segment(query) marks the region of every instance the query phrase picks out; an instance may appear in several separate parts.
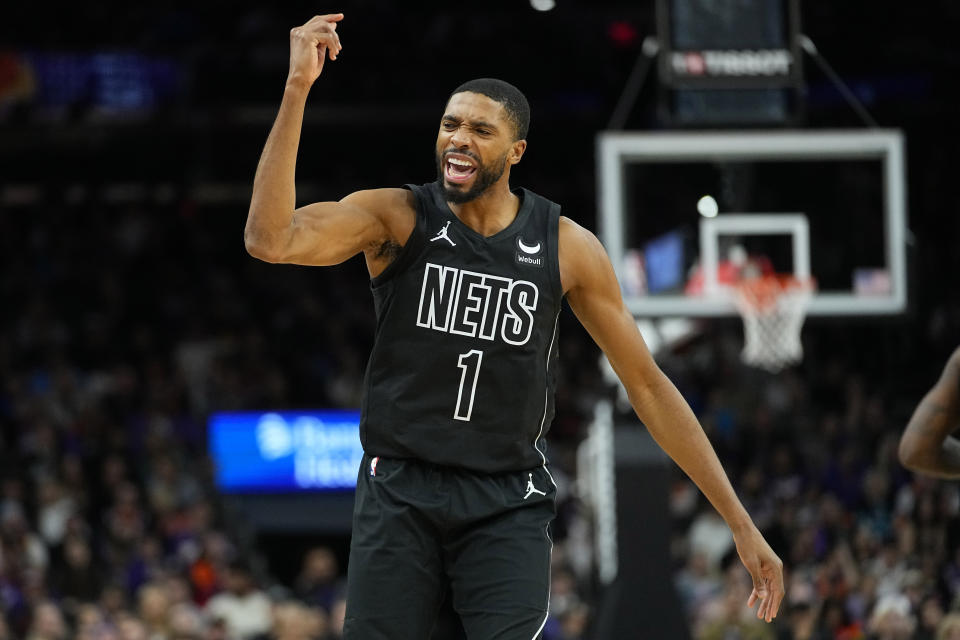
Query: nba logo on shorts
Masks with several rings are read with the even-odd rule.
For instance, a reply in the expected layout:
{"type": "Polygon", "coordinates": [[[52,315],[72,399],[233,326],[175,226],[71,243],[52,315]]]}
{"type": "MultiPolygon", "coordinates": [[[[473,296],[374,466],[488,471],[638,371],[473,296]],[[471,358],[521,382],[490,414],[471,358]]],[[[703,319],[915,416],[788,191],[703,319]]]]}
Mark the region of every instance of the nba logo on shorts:
{"type": "Polygon", "coordinates": [[[370,476],[375,476],[376,474],[376,469],[379,459],[379,457],[375,457],[371,460],[370,465],[370,476]]]}

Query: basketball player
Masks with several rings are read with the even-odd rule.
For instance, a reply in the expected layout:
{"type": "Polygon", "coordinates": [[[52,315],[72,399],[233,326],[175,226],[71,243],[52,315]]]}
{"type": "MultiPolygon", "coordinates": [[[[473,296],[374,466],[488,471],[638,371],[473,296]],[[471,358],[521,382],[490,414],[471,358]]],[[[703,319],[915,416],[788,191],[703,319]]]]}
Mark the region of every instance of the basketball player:
{"type": "MultiPolygon", "coordinates": [[[[776,614],[784,591],[781,563],[738,500],[694,414],[650,356],[624,303],[609,258],[595,236],[561,214],[559,206],[529,191],[509,188],[510,170],[524,155],[529,117],[527,101],[514,86],[491,78],[468,82],[452,92],[441,118],[436,146],[439,178],[431,184],[355,192],[338,201],[295,207],[295,164],[307,94],[328,59],[335,60],[342,47],[336,29],[343,14],[318,16],[291,31],[290,69],[280,109],[257,168],[245,236],[246,248],[255,257],[274,263],[332,266],[362,252],[369,270],[377,318],[376,341],[366,370],[361,432],[365,455],[358,480],[349,565],[345,637],[354,640],[427,639],[447,588],[470,640],[529,640],[539,636],[547,619],[551,544],[547,527],[554,516],[555,487],[544,451],[544,436],[552,419],[557,353],[556,323],[563,297],[605,353],[627,389],[636,412],[668,454],[690,475],[731,527],[741,559],[754,579],[748,607],[759,601],[757,616],[769,622],[776,614]]],[[[377,159],[395,150],[373,150],[377,159]]]]}
{"type": "Polygon", "coordinates": [[[904,466],[914,471],[938,477],[952,479],[960,478],[960,440],[950,434],[960,426],[960,347],[949,358],[939,379],[917,406],[902,436],[899,447],[899,457],[904,466]]]}

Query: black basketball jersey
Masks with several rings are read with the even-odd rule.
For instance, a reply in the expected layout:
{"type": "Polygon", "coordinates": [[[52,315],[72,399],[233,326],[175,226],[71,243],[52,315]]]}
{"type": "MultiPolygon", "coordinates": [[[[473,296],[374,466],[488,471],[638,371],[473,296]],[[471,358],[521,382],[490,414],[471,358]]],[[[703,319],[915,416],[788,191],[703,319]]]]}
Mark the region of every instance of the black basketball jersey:
{"type": "Polygon", "coordinates": [[[448,207],[437,182],[421,186],[407,185],[416,197],[416,225],[399,256],[371,284],[377,316],[376,336],[366,373],[360,432],[365,452],[375,456],[408,458],[491,473],[528,469],[547,463],[544,438],[553,416],[557,353],[557,320],[562,298],[558,258],[558,224],[561,207],[523,188],[514,192],[522,200],[516,217],[508,227],[486,238],[460,221],[448,207]]]}

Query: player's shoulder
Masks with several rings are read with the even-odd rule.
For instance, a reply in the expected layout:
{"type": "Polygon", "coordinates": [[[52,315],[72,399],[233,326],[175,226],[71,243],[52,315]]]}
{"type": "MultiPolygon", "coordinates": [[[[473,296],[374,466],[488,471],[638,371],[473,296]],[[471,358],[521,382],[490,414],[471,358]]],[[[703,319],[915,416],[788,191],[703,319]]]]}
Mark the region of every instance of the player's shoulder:
{"type": "Polygon", "coordinates": [[[341,202],[358,208],[375,217],[388,232],[389,236],[395,238],[406,238],[414,226],[416,217],[416,203],[414,194],[408,189],[402,188],[376,188],[356,191],[343,198],[341,202]]]}
{"type": "Polygon", "coordinates": [[[558,235],[558,257],[563,289],[565,293],[577,286],[591,283],[599,274],[607,272],[608,260],[603,246],[596,235],[570,218],[562,215],[559,220],[558,235]]]}
{"type": "Polygon", "coordinates": [[[340,200],[342,202],[365,209],[375,214],[387,214],[406,211],[412,212],[415,208],[415,199],[410,190],[403,188],[375,188],[352,192],[340,200]]]}
{"type": "Polygon", "coordinates": [[[957,346],[949,358],[946,365],[948,368],[952,368],[955,373],[960,374],[960,346],[957,346]]]}
{"type": "Polygon", "coordinates": [[[589,252],[603,249],[602,245],[596,235],[569,217],[561,215],[559,219],[558,232],[558,244],[562,260],[564,254],[568,254],[572,257],[582,252],[589,252]]]}

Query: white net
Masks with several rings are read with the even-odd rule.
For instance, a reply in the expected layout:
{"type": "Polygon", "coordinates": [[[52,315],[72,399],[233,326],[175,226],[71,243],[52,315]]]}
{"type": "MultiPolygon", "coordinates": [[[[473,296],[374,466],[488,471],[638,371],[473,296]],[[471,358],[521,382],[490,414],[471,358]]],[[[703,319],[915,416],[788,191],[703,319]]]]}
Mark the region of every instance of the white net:
{"type": "Polygon", "coordinates": [[[744,323],[744,347],[741,356],[744,363],[776,373],[785,367],[801,361],[803,352],[800,336],[808,305],[814,289],[812,280],[804,280],[790,277],[762,276],[741,281],[736,287],[736,303],[744,323]]]}

